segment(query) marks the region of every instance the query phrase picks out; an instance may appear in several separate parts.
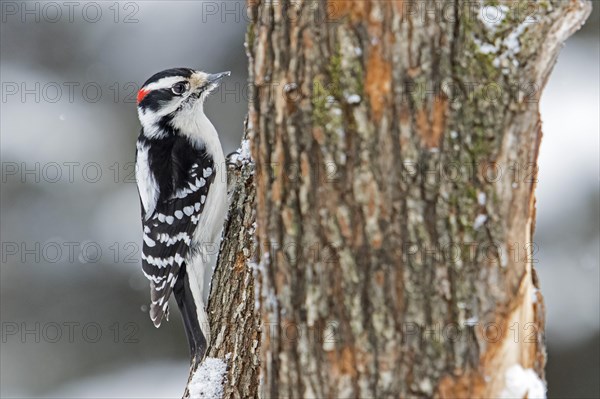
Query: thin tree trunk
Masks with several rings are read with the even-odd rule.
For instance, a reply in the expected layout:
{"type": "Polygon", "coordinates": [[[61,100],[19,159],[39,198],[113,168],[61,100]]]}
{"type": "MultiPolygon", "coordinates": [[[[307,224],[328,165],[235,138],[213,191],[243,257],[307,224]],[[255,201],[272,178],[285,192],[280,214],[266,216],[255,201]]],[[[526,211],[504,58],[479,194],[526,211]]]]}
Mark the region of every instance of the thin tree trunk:
{"type": "MultiPolygon", "coordinates": [[[[228,179],[230,211],[224,227],[223,238],[217,264],[211,283],[211,291],[208,307],[211,331],[211,341],[206,357],[222,359],[227,365],[226,377],[223,381],[223,398],[251,398],[257,395],[259,383],[260,330],[260,317],[256,305],[254,275],[255,271],[252,267],[255,243],[255,200],[254,165],[247,153],[249,149],[247,141],[241,148],[242,153],[228,159],[228,164],[220,177],[228,179]]],[[[195,369],[191,369],[187,387],[184,393],[184,398],[195,397],[190,390],[190,382],[194,378],[195,369]]],[[[212,399],[212,386],[205,391],[201,390],[196,396],[212,399]]]]}
{"type": "Polygon", "coordinates": [[[252,18],[247,37],[251,79],[256,93],[249,107],[248,135],[256,173],[238,180],[227,233],[213,285],[210,306],[213,338],[211,356],[223,357],[231,352],[224,397],[344,397],[532,397],[544,377],[544,308],[533,265],[537,248],[534,243],[536,163],[541,137],[538,99],[563,42],[590,15],[589,1],[495,1],[495,7],[482,10],[480,1],[252,1],[248,4],[252,18]],[[255,243],[258,247],[255,267],[249,262],[255,243]],[[530,386],[511,386],[519,377],[530,386]]]}

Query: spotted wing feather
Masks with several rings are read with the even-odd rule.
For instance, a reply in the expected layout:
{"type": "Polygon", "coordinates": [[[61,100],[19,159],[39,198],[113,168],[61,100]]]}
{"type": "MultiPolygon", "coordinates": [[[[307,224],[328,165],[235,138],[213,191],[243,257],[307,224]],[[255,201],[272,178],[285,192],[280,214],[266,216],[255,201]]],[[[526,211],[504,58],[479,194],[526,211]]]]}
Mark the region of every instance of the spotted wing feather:
{"type": "MultiPolygon", "coordinates": [[[[215,177],[213,161],[204,151],[178,151],[175,143],[171,152],[170,170],[161,170],[148,178],[156,180],[157,193],[155,206],[143,206],[142,219],[143,227],[142,270],[151,283],[151,301],[150,316],[156,327],[160,326],[163,317],[168,317],[168,301],[183,264],[193,248],[193,238],[202,213],[210,185],[215,177]],[[144,209],[153,210],[149,215],[144,209]]],[[[154,154],[150,148],[148,158],[151,165],[156,156],[165,156],[154,154]]],[[[138,180],[138,187],[145,185],[138,180]]]]}

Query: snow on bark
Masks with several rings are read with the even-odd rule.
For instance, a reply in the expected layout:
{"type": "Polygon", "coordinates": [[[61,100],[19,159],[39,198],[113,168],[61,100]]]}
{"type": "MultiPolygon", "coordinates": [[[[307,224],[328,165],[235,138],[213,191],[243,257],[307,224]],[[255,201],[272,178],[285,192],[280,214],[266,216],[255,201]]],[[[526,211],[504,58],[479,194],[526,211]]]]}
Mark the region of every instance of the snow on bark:
{"type": "Polygon", "coordinates": [[[190,399],[222,399],[224,378],[226,372],[227,366],[223,360],[216,358],[206,358],[199,368],[194,372],[188,387],[190,396],[190,399]]]}
{"type": "Polygon", "coordinates": [[[500,396],[503,399],[527,398],[528,399],[546,399],[546,385],[535,371],[531,369],[524,369],[521,365],[517,364],[508,368],[505,374],[505,387],[500,396]]]}

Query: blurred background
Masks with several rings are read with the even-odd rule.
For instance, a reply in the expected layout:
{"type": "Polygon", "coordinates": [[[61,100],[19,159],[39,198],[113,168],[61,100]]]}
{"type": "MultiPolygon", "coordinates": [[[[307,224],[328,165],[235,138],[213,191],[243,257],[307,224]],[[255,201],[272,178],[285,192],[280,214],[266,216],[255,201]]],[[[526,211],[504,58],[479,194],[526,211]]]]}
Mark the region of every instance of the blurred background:
{"type": "MultiPolygon", "coordinates": [[[[2,334],[0,357],[0,397],[180,397],[187,378],[188,350],[178,311],[171,312],[172,320],[156,330],[147,316],[148,282],[140,271],[139,248],[141,237],[137,192],[132,174],[138,125],[135,102],[136,89],[153,73],[170,67],[189,66],[212,72],[231,70],[232,75],[207,103],[206,111],[220,133],[226,154],[238,148],[248,101],[246,56],[243,43],[247,20],[243,1],[144,1],[113,3],[3,2],[0,35],[0,78],[2,85],[0,120],[2,175],[0,197],[1,219],[0,315],[2,334]]],[[[599,265],[600,261],[599,90],[599,15],[596,9],[585,27],[566,43],[540,103],[544,133],[539,161],[540,171],[537,192],[536,265],[547,307],[548,383],[550,397],[599,397],[600,328],[599,265]]]]}

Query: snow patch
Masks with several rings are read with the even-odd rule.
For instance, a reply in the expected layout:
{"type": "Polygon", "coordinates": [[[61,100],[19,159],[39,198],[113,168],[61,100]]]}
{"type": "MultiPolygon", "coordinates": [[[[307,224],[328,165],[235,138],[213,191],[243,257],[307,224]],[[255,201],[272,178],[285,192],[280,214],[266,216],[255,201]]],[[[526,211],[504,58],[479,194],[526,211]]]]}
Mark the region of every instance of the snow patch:
{"type": "Polygon", "coordinates": [[[499,49],[495,45],[488,43],[484,43],[480,40],[478,38],[474,37],[474,42],[478,48],[479,52],[483,54],[494,54],[498,53],[499,49]]]}
{"type": "Polygon", "coordinates": [[[502,42],[503,47],[507,50],[494,59],[493,63],[494,67],[502,67],[506,70],[510,61],[515,67],[519,67],[519,62],[514,58],[521,50],[520,36],[525,32],[529,25],[536,22],[535,18],[529,16],[505,37],[502,42]]]}
{"type": "Polygon", "coordinates": [[[289,83],[284,86],[284,91],[287,93],[289,93],[298,89],[298,85],[295,83],[289,83]]]}
{"type": "Polygon", "coordinates": [[[493,54],[497,53],[498,49],[493,45],[488,43],[481,43],[483,44],[479,45],[479,51],[484,54],[493,54]]]}
{"type": "Polygon", "coordinates": [[[206,358],[200,366],[195,372],[189,385],[190,399],[205,398],[209,399],[221,398],[223,394],[223,382],[227,367],[226,363],[222,359],[214,358],[206,358]]]}
{"type": "Polygon", "coordinates": [[[482,192],[479,192],[477,196],[478,204],[482,206],[484,206],[486,203],[487,198],[486,193],[482,192]]]}
{"type": "Polygon", "coordinates": [[[250,143],[247,139],[242,141],[240,151],[240,155],[241,159],[250,161],[251,159],[250,143]]]}
{"type": "Polygon", "coordinates": [[[504,39],[503,44],[507,49],[507,52],[513,55],[519,53],[521,49],[520,44],[519,37],[523,34],[525,30],[532,21],[528,17],[525,21],[518,26],[504,39]]]}
{"type": "Polygon", "coordinates": [[[361,102],[361,98],[359,95],[355,94],[351,94],[346,97],[346,100],[348,104],[358,104],[361,102]]]}
{"type": "Polygon", "coordinates": [[[509,7],[505,5],[501,5],[497,6],[488,5],[488,6],[481,7],[478,17],[488,30],[495,31],[498,26],[505,20],[509,7]]]}
{"type": "MultiPolygon", "coordinates": [[[[519,25],[502,38],[496,36],[492,43],[485,43],[474,37],[474,42],[477,47],[479,52],[483,54],[495,54],[497,55],[491,64],[496,68],[502,68],[502,73],[507,74],[510,70],[511,63],[515,67],[519,67],[519,63],[515,56],[521,52],[521,36],[525,31],[529,25],[537,22],[536,18],[528,15],[519,25]]],[[[478,18],[491,33],[494,37],[498,27],[506,18],[509,9],[506,5],[493,6],[489,5],[481,8],[479,13],[478,18]]]]}
{"type": "Polygon", "coordinates": [[[546,399],[546,387],[544,383],[533,369],[523,369],[522,365],[517,364],[510,367],[505,373],[505,387],[501,394],[501,398],[516,398],[539,399],[546,399]]]}
{"type": "Polygon", "coordinates": [[[241,146],[236,152],[231,154],[228,160],[232,163],[245,165],[252,161],[250,147],[250,143],[247,139],[241,141],[241,146]]]}
{"type": "Polygon", "coordinates": [[[473,228],[476,230],[483,226],[484,224],[487,220],[487,215],[483,214],[478,214],[480,215],[477,215],[473,224],[473,228]]]}

